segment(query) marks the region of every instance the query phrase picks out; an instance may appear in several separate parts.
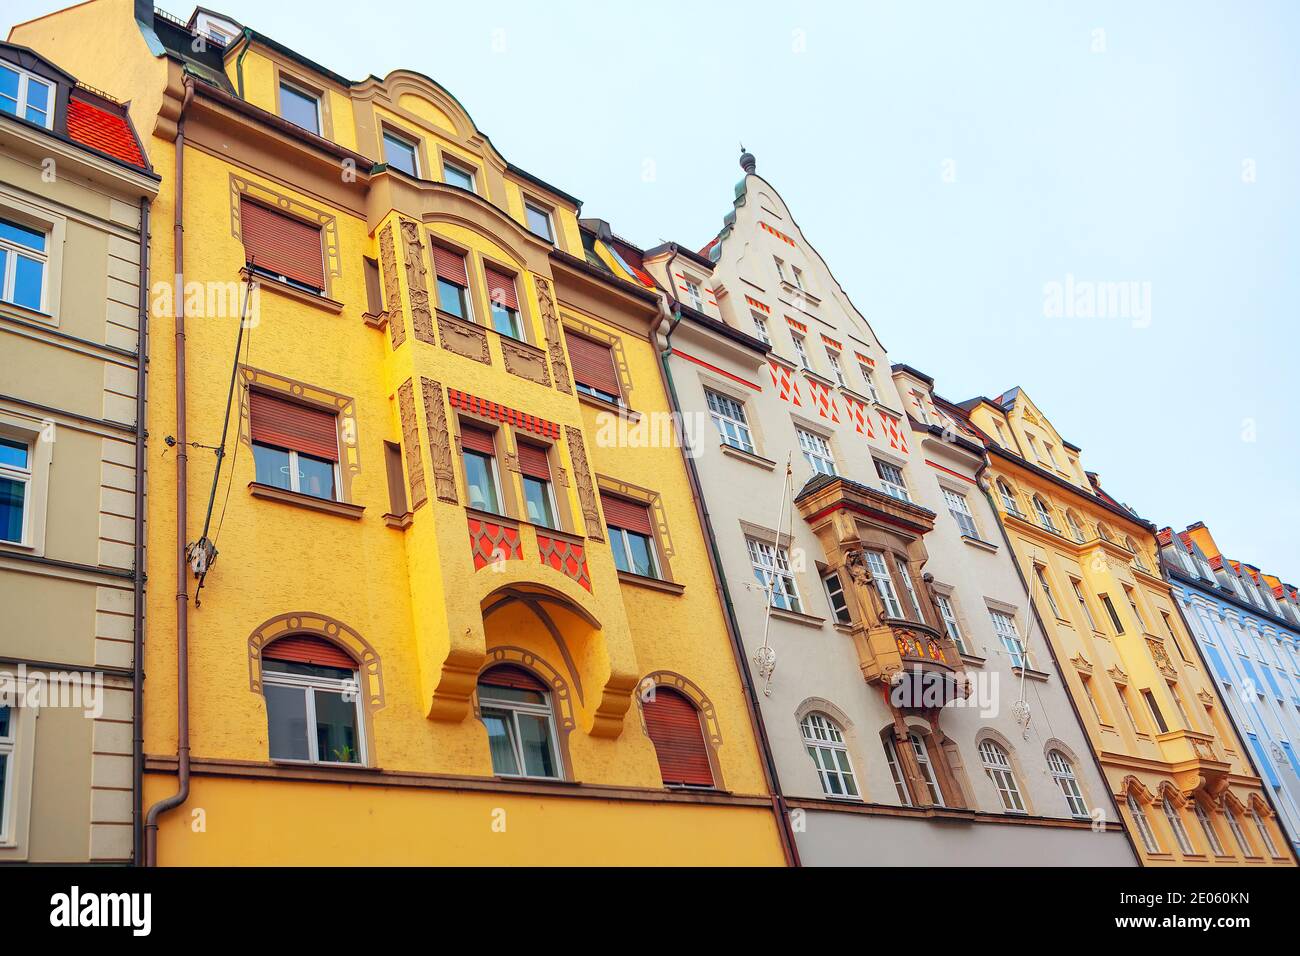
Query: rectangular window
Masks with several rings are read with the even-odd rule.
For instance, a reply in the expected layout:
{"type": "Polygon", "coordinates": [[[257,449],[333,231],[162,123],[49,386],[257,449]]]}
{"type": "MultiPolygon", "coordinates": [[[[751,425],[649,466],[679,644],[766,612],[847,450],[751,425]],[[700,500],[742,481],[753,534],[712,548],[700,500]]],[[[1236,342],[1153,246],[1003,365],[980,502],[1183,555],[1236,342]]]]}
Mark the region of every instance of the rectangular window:
{"type": "Polygon", "coordinates": [[[383,300],[382,283],[378,262],[370,257],[363,257],[363,265],[367,297],[367,311],[372,315],[378,315],[384,312],[385,305],[383,300]]]}
{"type": "Polygon", "coordinates": [[[894,584],[885,561],[884,553],[873,551],[866,551],[865,555],[868,567],[872,577],[873,583],[882,602],[887,617],[903,619],[904,615],[901,604],[898,599],[894,584]]]}
{"type": "Polygon", "coordinates": [[[1084,618],[1087,622],[1089,627],[1095,631],[1097,627],[1084,594],[1081,581],[1079,579],[1071,578],[1071,585],[1084,618]]]}
{"type": "Polygon", "coordinates": [[[1027,440],[1036,460],[1042,462],[1042,455],[1035,437],[1031,434],[1026,433],[1027,440]]]}
{"type": "Polygon", "coordinates": [[[764,343],[770,346],[772,343],[767,322],[765,318],[755,313],[751,313],[752,318],[755,330],[755,337],[764,343]]]}
{"type": "Polygon", "coordinates": [[[241,234],[247,264],[256,272],[318,294],[323,293],[326,286],[321,227],[245,198],[240,202],[241,234]]]}
{"type": "Polygon", "coordinates": [[[744,451],[754,453],[754,446],[743,404],[729,396],[706,389],[705,394],[712,418],[723,443],[744,451]]]}
{"type": "Polygon", "coordinates": [[[962,632],[949,596],[942,594],[937,594],[936,599],[946,631],[960,653],[964,654],[968,653],[964,643],[962,632]]]}
{"type": "Polygon", "coordinates": [[[315,763],[360,764],[366,762],[359,713],[360,698],[356,672],[345,668],[287,660],[263,658],[263,688],[268,712],[270,756],[274,759],[308,761],[315,763]]]}
{"type": "Polygon", "coordinates": [[[1107,594],[1101,593],[1099,597],[1106,611],[1117,634],[1121,635],[1125,633],[1123,625],[1111,600],[1107,594]]]}
{"type": "Polygon", "coordinates": [[[22,545],[26,540],[27,515],[32,475],[31,446],[26,442],[7,437],[0,437],[0,541],[22,545]]]}
{"type": "Polygon", "coordinates": [[[1116,684],[1116,690],[1129,723],[1134,732],[1140,734],[1145,735],[1137,721],[1130,704],[1127,687],[1116,684]]]}
{"type": "Polygon", "coordinates": [[[493,326],[498,333],[516,339],[523,339],[515,277],[491,266],[485,266],[484,270],[487,286],[493,326]]]}
{"type": "Polygon", "coordinates": [[[950,513],[957,524],[962,535],[973,538],[978,539],[979,534],[967,501],[964,495],[941,487],[943,497],[950,513]]]}
{"type": "Polygon", "coordinates": [[[499,515],[503,513],[499,492],[500,482],[496,456],[494,431],[466,424],[461,426],[461,444],[469,507],[499,515]]]}
{"type": "Polygon", "coordinates": [[[473,321],[473,317],[468,292],[468,275],[465,256],[460,253],[438,245],[432,245],[432,257],[436,276],[437,310],[465,321],[473,321]]]}
{"type": "Polygon", "coordinates": [[[612,347],[566,330],[566,335],[572,371],[578,391],[613,404],[621,404],[621,392],[612,347]]]}
{"type": "Polygon", "coordinates": [[[34,123],[51,130],[53,121],[53,88],[50,83],[7,62],[0,61],[0,110],[34,123]]]}
{"type": "Polygon", "coordinates": [[[806,288],[804,284],[803,273],[798,267],[792,265],[791,269],[794,283],[799,289],[803,290],[806,288]]]}
{"type": "Polygon", "coordinates": [[[385,130],[383,134],[383,142],[385,161],[388,166],[398,169],[413,177],[419,177],[418,149],[415,144],[395,133],[385,130]]]}
{"type": "Polygon", "coordinates": [[[892,732],[882,740],[891,776],[901,805],[906,806],[913,806],[909,790],[902,773],[892,732]]]}
{"type": "Polygon", "coordinates": [[[1107,724],[1108,722],[1103,717],[1100,707],[1096,698],[1092,680],[1088,675],[1080,674],[1081,682],[1087,699],[1090,705],[1092,711],[1099,724],[1107,724]]]}
{"type": "Polygon", "coordinates": [[[1026,667],[1026,652],[1013,617],[1005,612],[990,609],[990,615],[994,630],[1010,658],[1013,667],[1026,667]]]}
{"type": "Polygon", "coordinates": [[[802,429],[797,429],[798,440],[805,458],[815,473],[832,476],[836,474],[835,463],[828,440],[822,435],[802,429]]]}
{"type": "Polygon", "coordinates": [[[925,619],[906,562],[898,557],[896,564],[899,577],[909,598],[911,609],[915,616],[914,620],[925,624],[925,619]]]}
{"type": "Polygon", "coordinates": [[[336,413],[268,393],[254,390],[249,395],[250,430],[255,464],[255,479],[258,483],[327,500],[338,500],[338,422],[336,413]]]}
{"type": "Polygon", "coordinates": [[[1053,445],[1044,441],[1044,448],[1048,459],[1053,467],[1059,469],[1059,465],[1055,457],[1053,445]]]}
{"type": "Polygon", "coordinates": [[[45,282],[48,260],[46,233],[0,218],[0,300],[36,311],[43,311],[45,298],[45,282]]]}
{"type": "Polygon", "coordinates": [[[1151,690],[1147,689],[1142,689],[1141,694],[1145,701],[1153,719],[1158,732],[1162,734],[1168,732],[1168,727],[1151,690]]]}
{"type": "Polygon", "coordinates": [[[549,528],[557,528],[557,512],[549,465],[548,450],[542,446],[523,441],[518,441],[518,455],[528,521],[533,524],[549,528]]]}
{"type": "Polygon", "coordinates": [[[829,365],[831,369],[833,377],[839,386],[843,387],[846,386],[846,382],[839,358],[839,353],[827,347],[826,352],[829,365]]]}
{"type": "Polygon", "coordinates": [[[15,746],[15,723],[12,709],[7,706],[0,706],[0,841],[8,840],[12,813],[9,793],[12,788],[10,782],[13,777],[12,764],[15,746]]]}
{"type": "Polygon", "coordinates": [[[778,276],[782,282],[787,281],[787,278],[783,261],[779,258],[774,257],[774,261],[778,276]]]}
{"type": "Polygon", "coordinates": [[[684,284],[687,298],[691,307],[697,311],[703,311],[704,307],[704,301],[698,283],[692,280],[687,279],[684,284]]]}
{"type": "Polygon", "coordinates": [[[601,493],[601,499],[616,567],[622,571],[645,577],[660,578],[655,539],[649,508],[645,503],[601,493]]]}
{"type": "Polygon", "coordinates": [[[448,160],[444,159],[442,168],[443,182],[471,192],[475,192],[475,177],[473,171],[448,160]]]}
{"type": "Polygon", "coordinates": [[[878,392],[871,367],[864,363],[860,363],[859,367],[862,374],[867,397],[874,403],[879,403],[880,401],[878,392]]]}
{"type": "Polygon", "coordinates": [[[551,211],[541,205],[531,202],[525,202],[525,217],[527,228],[535,235],[552,242],[554,241],[551,211]]]}
{"type": "Polygon", "coordinates": [[[1063,619],[1046,576],[1043,566],[1034,564],[1034,572],[1037,580],[1045,596],[1050,609],[1056,618],[1063,619]]]}
{"type": "Polygon", "coordinates": [[[281,117],[297,126],[317,135],[321,135],[321,118],[319,97],[286,81],[280,81],[280,111],[281,117]]]}
{"type": "Polygon", "coordinates": [[[925,406],[926,397],[920,390],[912,390],[911,395],[915,406],[917,410],[917,415],[920,421],[924,424],[931,424],[925,406]]]}
{"type": "Polygon", "coordinates": [[[1139,609],[1134,591],[1126,586],[1122,586],[1135,619],[1139,625],[1139,630],[1145,630],[1145,620],[1139,609]]]}
{"type": "Polygon", "coordinates": [[[887,494],[900,500],[910,502],[910,496],[901,470],[898,466],[880,459],[873,459],[876,472],[881,482],[883,491],[887,494]]]}
{"type": "Polygon", "coordinates": [[[399,443],[384,441],[385,465],[390,501],[390,514],[397,517],[405,515],[408,510],[407,489],[404,474],[401,448],[399,443]]]}
{"type": "Polygon", "coordinates": [[[813,370],[807,353],[803,336],[792,333],[792,339],[796,355],[802,368],[808,370],[813,370]]]}
{"type": "Polygon", "coordinates": [[[834,618],[838,623],[847,625],[852,623],[852,620],[842,582],[838,574],[834,572],[829,572],[822,577],[834,618]]]}
{"type": "Polygon", "coordinates": [[[796,612],[803,612],[795,579],[791,569],[787,548],[747,536],[747,545],[755,578],[761,586],[765,594],[770,594],[770,606],[796,612]]]}

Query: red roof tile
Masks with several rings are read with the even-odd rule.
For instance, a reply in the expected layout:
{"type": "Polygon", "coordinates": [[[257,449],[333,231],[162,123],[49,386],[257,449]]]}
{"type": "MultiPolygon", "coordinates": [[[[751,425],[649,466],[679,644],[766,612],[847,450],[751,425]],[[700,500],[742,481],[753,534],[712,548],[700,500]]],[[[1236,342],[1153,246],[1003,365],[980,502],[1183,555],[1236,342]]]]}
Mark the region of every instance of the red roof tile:
{"type": "Polygon", "coordinates": [[[143,169],[147,166],[136,139],[126,118],[102,109],[74,96],[69,101],[67,122],[69,137],[73,140],[143,169]]]}

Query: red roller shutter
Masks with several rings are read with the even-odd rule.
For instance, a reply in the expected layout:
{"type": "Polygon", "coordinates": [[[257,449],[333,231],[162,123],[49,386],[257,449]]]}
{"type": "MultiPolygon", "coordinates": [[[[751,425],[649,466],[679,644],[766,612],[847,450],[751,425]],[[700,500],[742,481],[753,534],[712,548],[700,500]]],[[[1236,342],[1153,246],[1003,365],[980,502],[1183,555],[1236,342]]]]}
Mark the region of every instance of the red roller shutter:
{"type": "Polygon", "coordinates": [[[435,244],[432,249],[435,271],[437,276],[464,287],[468,287],[467,271],[464,256],[435,244]]]}
{"type": "Polygon", "coordinates": [[[648,509],[646,505],[602,493],[601,498],[607,525],[653,537],[653,531],[648,509]]]}
{"type": "Polygon", "coordinates": [[[644,704],[643,711],[648,732],[657,752],[663,782],[668,785],[679,784],[712,787],[714,783],[707,747],[703,734],[699,712],[687,698],[673,689],[661,686],[655,689],[653,700],[644,704]]]}
{"type": "Polygon", "coordinates": [[[262,650],[262,660],[274,660],[305,664],[343,668],[355,671],[357,662],[338,646],[319,638],[299,635],[279,639],[262,650]]]}
{"type": "Polygon", "coordinates": [[[263,443],[338,462],[337,417],[330,412],[304,405],[259,391],[251,391],[250,397],[251,436],[254,442],[263,443]]]}
{"type": "Polygon", "coordinates": [[[491,686],[515,689],[528,690],[545,694],[547,690],[546,686],[525,669],[512,665],[500,665],[492,668],[481,676],[478,682],[480,686],[491,686]]]}
{"type": "Polygon", "coordinates": [[[519,442],[518,446],[519,460],[521,471],[525,476],[549,482],[551,478],[547,454],[547,450],[540,446],[525,442],[519,442]]]}
{"type": "Polygon", "coordinates": [[[241,199],[241,234],[246,253],[246,261],[253,262],[259,269],[297,281],[319,290],[325,289],[324,268],[320,228],[247,199],[241,199]]]}
{"type": "Polygon", "coordinates": [[[516,291],[515,278],[492,267],[486,265],[485,272],[488,294],[490,300],[514,311],[520,311],[516,291]]]}
{"type": "Polygon", "coordinates": [[[461,425],[461,442],[463,450],[480,452],[490,456],[495,455],[495,448],[493,432],[485,429],[467,425],[461,425]]]}
{"type": "Polygon", "coordinates": [[[621,394],[611,347],[572,333],[565,333],[575,382],[617,397],[621,394]]]}

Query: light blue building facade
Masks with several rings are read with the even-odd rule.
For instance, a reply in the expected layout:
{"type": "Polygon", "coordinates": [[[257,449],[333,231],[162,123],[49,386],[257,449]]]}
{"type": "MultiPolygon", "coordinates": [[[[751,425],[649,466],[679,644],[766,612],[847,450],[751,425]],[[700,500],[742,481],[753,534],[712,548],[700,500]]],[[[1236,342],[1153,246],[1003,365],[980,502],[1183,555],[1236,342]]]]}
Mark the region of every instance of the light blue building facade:
{"type": "MultiPolygon", "coordinates": [[[[1213,675],[1221,697],[1269,793],[1281,825],[1290,840],[1292,851],[1300,854],[1300,601],[1294,587],[1267,577],[1251,566],[1223,556],[1206,527],[1199,523],[1178,534],[1167,528],[1159,533],[1162,568],[1192,634],[1213,675]]],[[[1256,827],[1251,840],[1268,840],[1256,827]]]]}

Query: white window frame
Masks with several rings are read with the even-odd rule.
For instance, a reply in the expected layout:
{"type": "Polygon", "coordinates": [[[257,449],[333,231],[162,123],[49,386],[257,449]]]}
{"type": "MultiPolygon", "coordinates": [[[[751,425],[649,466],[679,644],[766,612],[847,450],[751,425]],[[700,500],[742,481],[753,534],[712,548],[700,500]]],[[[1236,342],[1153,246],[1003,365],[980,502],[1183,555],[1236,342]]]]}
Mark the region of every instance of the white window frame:
{"type": "MultiPolygon", "coordinates": [[[[266,686],[285,687],[302,691],[305,697],[306,735],[309,756],[307,760],[279,757],[272,757],[276,762],[317,764],[343,767],[368,766],[368,747],[366,738],[365,715],[361,707],[360,680],[359,669],[353,668],[351,679],[331,678],[286,673],[274,670],[274,662],[263,661],[261,679],[264,701],[266,686]],[[358,752],[358,761],[349,762],[320,759],[317,736],[315,732],[316,722],[315,695],[316,690],[352,696],[356,717],[358,752]]],[[[267,701],[268,719],[270,706],[267,701]]]]}
{"type": "Polygon", "coordinates": [[[1023,518],[1024,515],[1016,498],[1016,494],[1012,489],[1010,485],[1002,479],[998,479],[996,485],[1000,499],[1002,502],[1006,511],[1017,517],[1023,518]]]}
{"type": "Polygon", "coordinates": [[[888,734],[883,738],[882,742],[886,755],[887,764],[901,805],[910,807],[914,804],[907,781],[902,772],[901,765],[897,752],[894,738],[892,734],[888,734]]]}
{"type": "Polygon", "coordinates": [[[847,384],[842,367],[840,363],[839,352],[827,346],[825,350],[830,368],[834,379],[840,387],[846,387],[847,384]]]}
{"type": "MultiPolygon", "coordinates": [[[[521,772],[516,774],[503,773],[492,768],[495,775],[511,779],[565,780],[565,765],[559,745],[552,695],[549,690],[540,691],[547,703],[539,705],[488,696],[484,698],[485,688],[481,685],[476,688],[481,721],[481,713],[485,706],[490,710],[504,711],[509,714],[510,724],[509,738],[517,766],[521,772]],[[525,773],[527,766],[522,748],[520,728],[518,717],[520,713],[545,718],[556,773],[550,777],[525,773]]],[[[491,684],[485,691],[490,694],[491,684]]]]}
{"type": "MultiPolygon", "coordinates": [[[[647,551],[652,567],[651,574],[647,576],[657,580],[663,580],[662,568],[657,550],[657,543],[656,536],[652,534],[647,536],[640,533],[614,525],[607,525],[612,549],[615,545],[615,538],[621,547],[627,564],[629,568],[636,567],[630,543],[629,535],[635,534],[646,538],[648,543],[647,551]]],[[[637,575],[636,571],[629,571],[625,572],[637,575]]]]}
{"type": "Polygon", "coordinates": [[[551,208],[531,199],[525,199],[524,204],[525,208],[524,223],[529,232],[553,243],[555,242],[555,234],[553,212],[551,208]],[[528,221],[528,214],[529,210],[539,214],[546,223],[547,234],[543,236],[532,229],[528,221]]]}
{"type": "Polygon", "coordinates": [[[1053,533],[1059,533],[1055,525],[1052,517],[1051,508],[1041,496],[1035,494],[1032,498],[1032,504],[1037,518],[1041,527],[1053,533]]]}
{"type": "Polygon", "coordinates": [[[805,459],[815,473],[833,476],[837,475],[836,463],[828,438],[816,432],[800,427],[796,427],[798,440],[805,459]]]}
{"type": "Polygon", "coordinates": [[[1072,511],[1068,510],[1065,512],[1067,525],[1075,542],[1082,543],[1085,541],[1085,532],[1072,511]]]}
{"type": "Polygon", "coordinates": [[[766,318],[756,313],[751,312],[751,317],[753,321],[756,333],[755,337],[766,345],[771,346],[772,342],[769,329],[766,318]]]}
{"type": "Polygon", "coordinates": [[[836,622],[843,625],[852,625],[852,616],[848,606],[847,593],[837,572],[829,571],[822,575],[822,580],[832,615],[836,622]]]}
{"type": "Polygon", "coordinates": [[[1047,581],[1045,565],[1035,564],[1033,566],[1035,576],[1039,585],[1045,596],[1050,609],[1055,617],[1064,621],[1049,582],[1047,581]]]}
{"type": "Polygon", "coordinates": [[[861,801],[862,797],[841,728],[833,719],[820,712],[812,712],[804,716],[800,723],[804,743],[816,769],[823,792],[828,798],[861,801]],[[841,792],[835,793],[831,785],[832,778],[838,783],[841,792]]]}
{"type": "Polygon", "coordinates": [[[986,739],[979,743],[979,751],[984,770],[997,791],[1005,813],[1026,814],[1027,810],[1017,782],[1014,769],[1009,752],[994,740],[986,739]]]}
{"type": "Polygon", "coordinates": [[[1198,801],[1193,801],[1194,812],[1201,826],[1212,854],[1219,857],[1226,856],[1225,850],[1209,815],[1202,805],[1198,801]]]}
{"type": "Polygon", "coordinates": [[[1126,795],[1126,804],[1133,819],[1138,833],[1147,852],[1152,853],[1160,853],[1164,852],[1156,838],[1144,809],[1135,796],[1131,792],[1126,795]]]}
{"type": "Polygon", "coordinates": [[[416,178],[422,178],[422,173],[418,142],[394,130],[384,127],[380,135],[384,146],[384,158],[385,164],[389,164],[388,151],[388,142],[390,138],[409,148],[411,152],[414,170],[411,174],[416,178]]]}
{"type": "Polygon", "coordinates": [[[980,539],[979,531],[969,507],[966,497],[962,494],[941,485],[940,489],[950,514],[956,522],[962,535],[978,540],[980,539]]]}
{"type": "MultiPolygon", "coordinates": [[[[17,733],[20,711],[17,706],[8,706],[8,734],[0,736],[0,761],[4,761],[4,785],[0,789],[0,848],[12,844],[12,831],[14,830],[15,804],[14,796],[17,758],[17,733]]],[[[0,709],[6,709],[1,703],[0,709]]]]}
{"type": "Polygon", "coordinates": [[[705,394],[711,417],[724,444],[752,454],[756,452],[751,430],[748,424],[745,409],[745,403],[725,393],[706,387],[705,394]]]}
{"type": "MultiPolygon", "coordinates": [[[[291,490],[296,493],[315,498],[318,497],[300,490],[300,480],[302,475],[298,467],[299,452],[262,442],[253,442],[254,448],[259,445],[287,453],[289,457],[289,474],[291,490]]],[[[318,500],[330,500],[338,502],[343,502],[342,496],[340,463],[336,460],[333,464],[333,498],[318,498],[318,500]]],[[[313,458],[316,456],[307,456],[313,458]]]]}
{"type": "Polygon", "coordinates": [[[1058,750],[1053,749],[1047,753],[1047,762],[1050,773],[1065,797],[1072,817],[1083,819],[1089,818],[1090,815],[1071,762],[1065,755],[1058,750]]]}
{"type": "Polygon", "coordinates": [[[1027,650],[1019,633],[1014,617],[1007,612],[991,608],[989,612],[994,631],[1010,658],[1012,667],[1027,667],[1027,650]]]}
{"type": "Polygon", "coordinates": [[[903,559],[895,556],[897,570],[916,616],[915,620],[920,623],[925,623],[925,618],[906,563],[903,559]]]}
{"type": "Polygon", "coordinates": [[[794,573],[790,567],[788,549],[784,546],[747,535],[747,547],[755,577],[763,587],[767,605],[771,607],[803,614],[803,607],[794,573]],[[778,594],[785,603],[779,603],[776,599],[778,594]]]}
{"type": "Polygon", "coordinates": [[[496,453],[489,455],[474,449],[466,449],[462,447],[461,469],[465,479],[466,487],[466,505],[484,513],[505,516],[505,503],[499,470],[498,457],[496,453]],[[464,455],[474,455],[488,458],[493,487],[497,500],[498,511],[492,511],[469,504],[469,491],[470,483],[464,460],[464,455]]]}
{"type": "Polygon", "coordinates": [[[16,542],[0,538],[0,544],[26,548],[29,542],[32,520],[34,489],[34,461],[37,441],[22,436],[10,434],[0,429],[0,438],[26,447],[27,467],[21,469],[15,466],[0,463],[0,477],[23,485],[22,519],[19,538],[16,542]]]}
{"type": "Polygon", "coordinates": [[[692,308],[699,312],[703,312],[705,305],[700,286],[696,280],[689,278],[684,278],[684,284],[687,297],[692,308]]]}
{"type": "Polygon", "coordinates": [[[1085,619],[1092,630],[1099,631],[1082,589],[1082,582],[1078,579],[1074,578],[1070,578],[1072,586],[1078,602],[1084,614],[1085,619]]]}
{"type": "Polygon", "coordinates": [[[941,789],[938,782],[926,743],[917,731],[910,731],[908,737],[912,750],[933,805],[940,807],[946,806],[941,789]]]}
{"type": "Polygon", "coordinates": [[[1195,851],[1178,809],[1167,794],[1162,801],[1164,814],[1173,834],[1179,850],[1185,855],[1194,855],[1195,851]]]}
{"type": "Polygon", "coordinates": [[[887,616],[897,619],[905,619],[901,603],[897,595],[894,584],[886,563],[884,553],[879,551],[867,550],[864,554],[873,582],[884,606],[887,616]]]}
{"type": "MultiPolygon", "coordinates": [[[[324,137],[324,121],[322,97],[320,93],[311,90],[285,76],[281,76],[279,80],[280,93],[286,88],[304,98],[309,99],[315,104],[317,129],[306,131],[320,137],[324,137]]],[[[283,104],[281,96],[281,118],[292,124],[283,114],[283,104]]]]}
{"type": "Polygon", "coordinates": [[[859,362],[859,367],[864,379],[865,391],[868,398],[875,404],[880,404],[880,400],[877,386],[875,382],[873,369],[865,363],[859,362]]]}
{"type": "Polygon", "coordinates": [[[1224,812],[1235,840],[1244,857],[1250,857],[1255,855],[1247,837],[1241,827],[1240,822],[1233,811],[1229,807],[1225,805],[1224,812]]]}
{"type": "Polygon", "coordinates": [[[774,256],[773,258],[779,279],[783,282],[787,281],[783,260],[774,256]]]}
{"type": "Polygon", "coordinates": [[[803,275],[802,271],[799,267],[791,265],[792,280],[793,284],[801,291],[807,291],[803,281],[803,275]]]}
{"type": "Polygon", "coordinates": [[[1253,806],[1249,808],[1250,814],[1262,839],[1264,848],[1270,856],[1275,858],[1280,857],[1272,837],[1263,821],[1259,815],[1257,809],[1253,806]]]}
{"type": "Polygon", "coordinates": [[[22,244],[0,237],[0,249],[6,253],[3,270],[0,274],[0,301],[20,309],[27,309],[49,315],[48,303],[51,267],[51,251],[53,238],[53,231],[43,226],[15,220],[5,216],[6,209],[0,206],[0,219],[5,219],[14,225],[41,234],[44,239],[44,249],[38,251],[22,244]],[[38,263],[41,268],[41,287],[39,300],[35,308],[14,302],[17,268],[17,261],[19,257],[38,263]]]}
{"type": "Polygon", "coordinates": [[[903,471],[900,466],[884,459],[873,457],[874,467],[884,492],[895,499],[911,503],[910,496],[903,471]]]}
{"type": "Polygon", "coordinates": [[[57,89],[51,81],[30,72],[6,59],[0,59],[0,64],[18,74],[19,81],[15,116],[35,125],[42,125],[46,130],[52,130],[56,104],[57,89]],[[37,124],[27,118],[26,114],[29,103],[29,85],[34,82],[45,87],[48,94],[45,123],[37,124]]]}
{"type": "Polygon", "coordinates": [[[467,177],[471,183],[468,191],[477,194],[477,170],[466,164],[444,155],[441,159],[441,173],[443,184],[455,185],[447,182],[446,171],[449,167],[467,177]]]}
{"type": "Polygon", "coordinates": [[[796,332],[792,332],[791,335],[794,349],[802,369],[812,371],[812,366],[806,348],[805,340],[803,336],[796,332]]]}
{"type": "Polygon", "coordinates": [[[964,655],[968,653],[958,619],[950,595],[936,592],[935,596],[942,620],[949,637],[953,640],[958,652],[964,655]]]}
{"type": "MultiPolygon", "coordinates": [[[[554,489],[554,482],[550,479],[542,479],[527,475],[521,475],[521,504],[524,514],[529,522],[537,526],[557,530],[563,530],[559,527],[560,517],[554,489]],[[528,514],[527,481],[533,481],[543,485],[546,497],[550,507],[552,524],[548,525],[533,521],[528,514]]],[[[653,557],[653,546],[651,550],[653,557]]]]}

